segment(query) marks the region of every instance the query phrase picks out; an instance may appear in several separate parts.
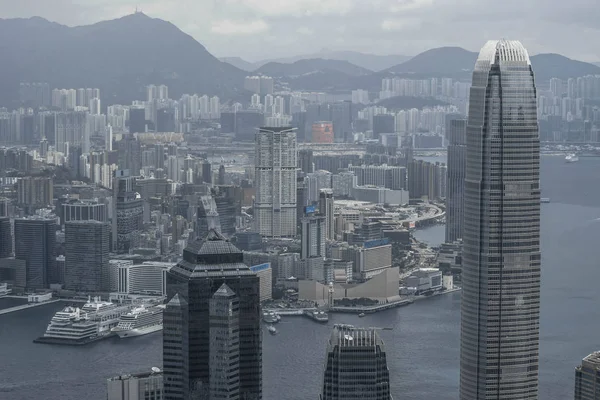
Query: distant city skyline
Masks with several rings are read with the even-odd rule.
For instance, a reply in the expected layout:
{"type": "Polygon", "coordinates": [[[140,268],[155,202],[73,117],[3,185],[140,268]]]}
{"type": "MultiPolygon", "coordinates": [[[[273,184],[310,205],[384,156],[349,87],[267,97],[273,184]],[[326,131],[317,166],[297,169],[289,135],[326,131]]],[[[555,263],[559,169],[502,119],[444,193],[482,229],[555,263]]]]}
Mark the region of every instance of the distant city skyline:
{"type": "Polygon", "coordinates": [[[38,16],[69,26],[85,25],[121,17],[139,10],[151,16],[171,22],[206,46],[209,51],[219,57],[237,56],[252,62],[267,59],[315,53],[325,48],[337,51],[355,51],[382,55],[399,54],[412,56],[432,48],[447,46],[460,46],[472,51],[478,51],[481,38],[490,37],[519,38],[533,54],[544,53],[558,53],[581,61],[598,62],[600,57],[589,45],[597,36],[599,28],[600,10],[594,0],[575,0],[565,9],[558,0],[519,2],[513,0],[505,2],[462,0],[453,3],[434,0],[379,0],[367,3],[356,0],[301,0],[280,4],[272,0],[231,0],[205,3],[180,0],[175,4],[162,0],[106,0],[84,1],[58,0],[51,2],[36,0],[22,3],[0,0],[2,6],[2,18],[23,18],[38,16]],[[462,29],[454,29],[459,22],[462,29]]]}

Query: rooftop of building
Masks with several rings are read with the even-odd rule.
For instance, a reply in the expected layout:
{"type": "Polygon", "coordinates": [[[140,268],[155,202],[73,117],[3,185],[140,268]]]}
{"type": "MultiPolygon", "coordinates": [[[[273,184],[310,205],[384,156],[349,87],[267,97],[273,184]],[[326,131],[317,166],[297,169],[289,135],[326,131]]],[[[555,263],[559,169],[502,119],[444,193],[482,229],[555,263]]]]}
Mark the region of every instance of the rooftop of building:
{"type": "Polygon", "coordinates": [[[366,347],[379,346],[383,347],[383,342],[378,333],[377,332],[377,328],[370,327],[366,328],[343,324],[335,324],[330,338],[329,345],[331,347],[339,346],[340,347],[366,347]]]}
{"type": "Polygon", "coordinates": [[[243,262],[243,252],[234,245],[225,237],[215,229],[210,229],[207,235],[204,239],[198,239],[188,245],[184,251],[182,260],[171,269],[171,272],[184,275],[190,278],[219,277],[249,275],[256,275],[243,262]]]}
{"type": "Polygon", "coordinates": [[[582,364],[582,365],[587,367],[589,368],[600,369],[600,351],[596,351],[596,352],[590,354],[583,359],[582,364]]]}
{"type": "Polygon", "coordinates": [[[140,379],[147,378],[151,376],[162,376],[163,372],[157,367],[153,367],[150,371],[138,373],[120,375],[108,379],[108,381],[119,381],[126,380],[134,378],[135,379],[140,379]]]}

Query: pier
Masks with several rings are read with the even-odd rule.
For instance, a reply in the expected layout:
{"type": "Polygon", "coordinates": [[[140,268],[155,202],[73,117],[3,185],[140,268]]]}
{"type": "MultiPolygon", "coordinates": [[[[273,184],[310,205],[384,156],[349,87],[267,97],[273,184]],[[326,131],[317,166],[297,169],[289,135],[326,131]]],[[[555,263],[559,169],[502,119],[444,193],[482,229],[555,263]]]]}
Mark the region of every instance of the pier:
{"type": "Polygon", "coordinates": [[[61,301],[61,299],[54,299],[48,301],[36,303],[30,303],[12,307],[0,310],[0,315],[6,314],[26,309],[44,305],[49,304],[55,303],[61,301]]]}

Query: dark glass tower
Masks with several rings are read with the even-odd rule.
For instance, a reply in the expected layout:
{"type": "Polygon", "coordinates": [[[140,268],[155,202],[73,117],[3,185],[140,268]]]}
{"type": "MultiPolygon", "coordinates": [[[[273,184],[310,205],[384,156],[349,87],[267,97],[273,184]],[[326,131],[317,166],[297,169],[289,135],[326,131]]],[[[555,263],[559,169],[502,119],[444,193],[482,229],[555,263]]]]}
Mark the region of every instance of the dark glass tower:
{"type": "Polygon", "coordinates": [[[540,277],[540,230],[539,137],[536,107],[536,91],[534,76],[527,51],[519,41],[489,41],[481,50],[473,73],[467,134],[467,153],[464,210],[461,327],[460,400],[536,400],[538,396],[540,277]]]}
{"type": "Polygon", "coordinates": [[[467,119],[451,119],[448,123],[447,135],[449,140],[448,153],[446,214],[445,241],[451,243],[462,237],[464,205],[464,183],[466,168],[466,135],[467,119]]]}
{"type": "Polygon", "coordinates": [[[65,288],[78,291],[89,292],[110,291],[109,279],[110,224],[91,220],[89,221],[70,221],[65,224],[65,288]]]}
{"type": "Polygon", "coordinates": [[[32,218],[18,219],[14,219],[15,253],[15,258],[26,261],[26,288],[34,290],[47,288],[49,283],[54,283],[58,280],[56,268],[55,242],[56,240],[56,224],[54,219],[48,219],[41,217],[30,217],[32,218]]]}
{"type": "MultiPolygon", "coordinates": [[[[243,253],[218,232],[211,229],[205,239],[193,242],[184,250],[183,259],[169,271],[167,278],[167,294],[169,299],[178,299],[170,301],[165,311],[163,345],[165,400],[192,399],[206,399],[210,392],[211,358],[216,355],[211,350],[211,321],[210,304],[216,292],[225,284],[239,298],[239,360],[233,363],[239,370],[239,399],[257,400],[262,399],[262,334],[260,325],[259,278],[243,262],[243,253]]],[[[215,322],[213,311],[213,328],[215,322]]]]}
{"type": "Polygon", "coordinates": [[[239,334],[239,297],[224,283],[215,293],[209,303],[210,315],[210,400],[239,400],[239,356],[240,339],[239,334]]]}
{"type": "Polygon", "coordinates": [[[589,355],[583,359],[581,365],[576,368],[575,379],[575,391],[574,400],[596,400],[600,398],[600,352],[596,352],[589,355]]]}
{"type": "Polygon", "coordinates": [[[336,325],[329,340],[322,387],[321,400],[357,400],[361,399],[382,400],[391,400],[389,375],[384,344],[374,328],[356,328],[350,325],[336,325]]]}

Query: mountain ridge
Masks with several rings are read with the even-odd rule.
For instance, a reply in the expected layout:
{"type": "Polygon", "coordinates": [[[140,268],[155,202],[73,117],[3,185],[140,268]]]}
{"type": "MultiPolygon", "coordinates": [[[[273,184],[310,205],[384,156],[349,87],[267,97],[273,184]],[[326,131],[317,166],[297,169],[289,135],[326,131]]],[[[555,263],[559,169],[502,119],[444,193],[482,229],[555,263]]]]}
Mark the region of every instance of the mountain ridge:
{"type": "Polygon", "coordinates": [[[90,25],[69,27],[38,18],[0,20],[0,36],[14,38],[0,44],[0,50],[7,61],[4,65],[5,71],[0,77],[0,102],[5,104],[11,99],[18,98],[18,82],[35,81],[47,82],[53,87],[100,87],[103,99],[110,99],[111,103],[121,102],[126,104],[136,99],[145,98],[144,86],[152,83],[167,84],[174,96],[189,92],[234,96],[241,91],[245,72],[229,64],[220,61],[206,50],[204,46],[169,22],[140,13],[136,13],[112,20],[103,21],[90,25]]]}

